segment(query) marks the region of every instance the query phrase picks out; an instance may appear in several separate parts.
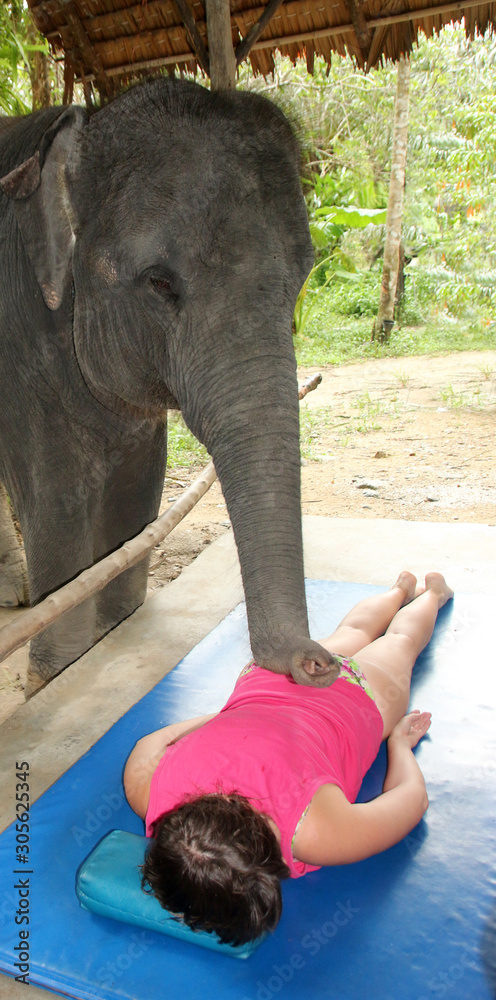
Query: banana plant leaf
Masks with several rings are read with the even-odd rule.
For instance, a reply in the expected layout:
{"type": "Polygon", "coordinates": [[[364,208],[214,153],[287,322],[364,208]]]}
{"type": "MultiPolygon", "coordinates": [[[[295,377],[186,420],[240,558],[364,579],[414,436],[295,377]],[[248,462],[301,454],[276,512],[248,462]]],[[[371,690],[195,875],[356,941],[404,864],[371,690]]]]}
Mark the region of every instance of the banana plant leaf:
{"type": "Polygon", "coordinates": [[[362,208],[354,206],[326,206],[315,210],[314,215],[316,219],[321,220],[326,224],[330,224],[347,228],[364,228],[370,224],[384,224],[386,220],[387,209],[378,209],[362,208]]]}

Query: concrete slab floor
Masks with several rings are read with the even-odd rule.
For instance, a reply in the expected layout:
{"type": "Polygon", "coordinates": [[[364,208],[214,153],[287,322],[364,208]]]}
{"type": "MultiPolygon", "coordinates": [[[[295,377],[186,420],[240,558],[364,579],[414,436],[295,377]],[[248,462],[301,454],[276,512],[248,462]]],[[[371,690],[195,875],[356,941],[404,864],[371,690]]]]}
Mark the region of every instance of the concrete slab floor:
{"type": "MultiPolygon", "coordinates": [[[[0,758],[3,763],[0,778],[0,831],[13,820],[12,771],[16,758],[30,760],[33,802],[92,745],[169,671],[242,600],[241,578],[233,537],[231,531],[213,542],[178,578],[151,597],[139,610],[0,726],[0,758]]],[[[454,590],[496,594],[496,528],[487,525],[339,519],[307,516],[303,518],[306,576],[314,578],[389,585],[404,567],[421,576],[430,569],[443,571],[454,590]]],[[[17,999],[23,986],[0,976],[0,998],[17,999]]],[[[30,996],[37,1000],[56,995],[31,986],[30,996]]]]}

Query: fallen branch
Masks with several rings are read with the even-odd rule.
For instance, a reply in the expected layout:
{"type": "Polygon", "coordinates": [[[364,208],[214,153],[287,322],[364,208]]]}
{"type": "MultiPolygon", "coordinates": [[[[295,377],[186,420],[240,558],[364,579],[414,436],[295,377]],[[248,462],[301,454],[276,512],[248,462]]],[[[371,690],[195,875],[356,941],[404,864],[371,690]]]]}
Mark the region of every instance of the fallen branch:
{"type": "MultiPolygon", "coordinates": [[[[144,528],[141,532],[112,553],[79,574],[75,579],[63,586],[34,607],[23,612],[18,619],[0,629],[0,662],[65,614],[104,588],[110,581],[145,558],[158,543],[162,541],[193,508],[217,479],[212,460],[178,500],[163,514],[144,528]]],[[[299,389],[300,400],[321,383],[323,377],[319,374],[308,378],[299,389]]]]}

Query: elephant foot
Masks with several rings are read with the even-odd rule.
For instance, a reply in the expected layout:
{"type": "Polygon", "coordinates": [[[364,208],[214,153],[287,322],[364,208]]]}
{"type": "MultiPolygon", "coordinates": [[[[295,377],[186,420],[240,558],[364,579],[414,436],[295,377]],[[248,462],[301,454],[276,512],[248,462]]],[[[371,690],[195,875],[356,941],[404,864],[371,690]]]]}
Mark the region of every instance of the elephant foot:
{"type": "Polygon", "coordinates": [[[24,559],[19,551],[12,554],[12,557],[9,553],[0,560],[0,607],[16,607],[28,603],[28,594],[27,577],[24,559]]]}
{"type": "Polygon", "coordinates": [[[24,697],[26,702],[28,701],[37,693],[48,684],[50,679],[45,679],[38,674],[30,665],[28,668],[26,682],[24,689],[24,697]]]}

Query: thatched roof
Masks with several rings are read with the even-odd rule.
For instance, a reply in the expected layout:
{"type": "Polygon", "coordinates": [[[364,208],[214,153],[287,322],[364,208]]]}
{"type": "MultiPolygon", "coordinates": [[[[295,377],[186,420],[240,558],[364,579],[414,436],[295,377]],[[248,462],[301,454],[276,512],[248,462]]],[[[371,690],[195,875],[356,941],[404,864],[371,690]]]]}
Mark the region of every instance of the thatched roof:
{"type": "MultiPolygon", "coordinates": [[[[238,64],[248,55],[255,73],[267,75],[272,71],[274,50],[278,49],[294,61],[304,56],[311,71],[315,54],[329,60],[333,51],[350,54],[360,67],[371,68],[382,58],[394,60],[409,52],[420,31],[428,35],[438,31],[447,23],[464,18],[467,33],[483,32],[496,21],[496,3],[482,3],[477,0],[447,0],[443,3],[432,0],[269,0],[265,3],[254,0],[230,0],[232,40],[238,64]]],[[[208,36],[204,0],[27,0],[38,28],[47,37],[56,52],[65,52],[66,79],[74,75],[84,81],[93,80],[103,94],[112,92],[116,82],[133,75],[163,67],[194,70],[199,67],[208,72],[208,36]]]]}

